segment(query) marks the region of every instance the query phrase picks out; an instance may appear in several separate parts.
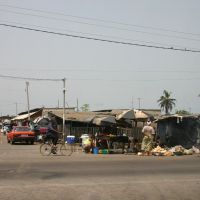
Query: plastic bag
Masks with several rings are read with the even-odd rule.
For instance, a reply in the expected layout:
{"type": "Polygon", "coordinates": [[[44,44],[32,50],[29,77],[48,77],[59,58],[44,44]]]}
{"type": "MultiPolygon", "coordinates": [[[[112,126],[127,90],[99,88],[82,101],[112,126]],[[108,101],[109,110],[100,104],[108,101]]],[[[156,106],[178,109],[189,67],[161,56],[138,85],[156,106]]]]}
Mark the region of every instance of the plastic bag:
{"type": "Polygon", "coordinates": [[[192,148],[195,153],[199,154],[200,153],[200,149],[194,146],[192,148]]]}

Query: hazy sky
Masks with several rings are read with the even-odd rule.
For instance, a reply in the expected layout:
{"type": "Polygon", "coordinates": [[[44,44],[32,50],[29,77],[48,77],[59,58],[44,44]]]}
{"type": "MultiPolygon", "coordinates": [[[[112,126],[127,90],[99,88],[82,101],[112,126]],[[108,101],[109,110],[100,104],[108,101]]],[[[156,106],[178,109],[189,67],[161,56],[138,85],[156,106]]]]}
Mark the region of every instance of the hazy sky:
{"type": "MultiPolygon", "coordinates": [[[[66,99],[68,106],[76,106],[77,98],[80,106],[86,103],[90,105],[91,110],[118,108],[138,108],[140,99],[140,108],[159,108],[157,101],[165,90],[172,92],[172,97],[177,100],[175,109],[184,109],[196,113],[200,113],[200,88],[200,52],[180,51],[105,42],[44,33],[8,27],[0,25],[0,32],[0,111],[1,115],[13,114],[27,110],[27,102],[24,82],[29,81],[30,105],[31,109],[43,106],[48,107],[62,106],[62,82],[48,81],[35,81],[22,79],[14,79],[2,78],[2,76],[9,76],[26,78],[51,79],[61,79],[66,78],[66,84],[67,88],[66,99]]],[[[165,1],[157,0],[50,0],[0,0],[0,24],[5,24],[79,36],[153,46],[167,47],[200,51],[200,0],[169,0],[165,1]]]]}

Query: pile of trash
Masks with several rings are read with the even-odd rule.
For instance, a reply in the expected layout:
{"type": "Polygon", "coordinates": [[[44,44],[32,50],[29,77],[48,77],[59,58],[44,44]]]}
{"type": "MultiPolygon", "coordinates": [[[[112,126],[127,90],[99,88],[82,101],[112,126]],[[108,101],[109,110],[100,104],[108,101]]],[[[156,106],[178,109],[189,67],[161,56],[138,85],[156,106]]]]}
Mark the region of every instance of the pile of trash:
{"type": "MultiPolygon", "coordinates": [[[[196,153],[196,154],[200,154],[200,148],[193,146],[192,148],[188,149],[186,149],[180,145],[177,145],[177,146],[170,148],[163,148],[159,146],[158,146],[151,151],[151,154],[155,156],[175,156],[188,155],[192,155],[196,153]]],[[[138,154],[139,156],[144,155],[146,155],[140,152],[138,154]]]]}
{"type": "Polygon", "coordinates": [[[195,153],[200,153],[200,150],[196,147],[194,146],[190,149],[186,149],[180,145],[177,145],[177,146],[170,148],[165,148],[167,149],[162,148],[159,146],[158,146],[152,150],[152,154],[155,155],[170,156],[177,155],[175,156],[188,155],[193,155],[195,153]]]}

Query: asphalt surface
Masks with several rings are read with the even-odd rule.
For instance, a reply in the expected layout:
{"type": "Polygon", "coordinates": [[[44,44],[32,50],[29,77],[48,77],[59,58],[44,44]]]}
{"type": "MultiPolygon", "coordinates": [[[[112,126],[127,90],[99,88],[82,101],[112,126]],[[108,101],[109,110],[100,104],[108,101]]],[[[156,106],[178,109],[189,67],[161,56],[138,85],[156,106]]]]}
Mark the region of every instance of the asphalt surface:
{"type": "Polygon", "coordinates": [[[20,144],[14,145],[7,144],[5,138],[2,145],[0,143],[0,200],[12,199],[21,200],[30,198],[34,200],[45,199],[49,200],[54,199],[80,200],[84,199],[99,200],[103,199],[107,200],[116,199],[124,200],[133,199],[150,199],[154,200],[159,199],[188,199],[199,199],[200,193],[200,156],[196,154],[191,156],[156,157],[152,156],[148,157],[132,155],[113,154],[109,155],[98,155],[79,153],[75,152],[70,156],[52,155],[44,157],[39,154],[39,144],[31,145],[20,144]]]}

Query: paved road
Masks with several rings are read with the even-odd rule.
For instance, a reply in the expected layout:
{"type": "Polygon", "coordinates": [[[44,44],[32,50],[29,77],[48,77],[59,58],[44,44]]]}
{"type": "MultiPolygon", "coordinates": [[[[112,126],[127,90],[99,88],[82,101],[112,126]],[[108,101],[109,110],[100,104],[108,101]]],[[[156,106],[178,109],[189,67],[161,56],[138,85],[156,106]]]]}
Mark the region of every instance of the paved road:
{"type": "Polygon", "coordinates": [[[105,200],[116,199],[114,200],[150,199],[154,200],[159,199],[199,199],[200,193],[200,157],[197,155],[192,156],[162,157],[140,157],[132,155],[98,155],[74,153],[69,157],[55,155],[44,157],[39,154],[39,145],[11,145],[6,143],[4,137],[4,144],[0,145],[0,200],[12,199],[21,200],[30,198],[34,200],[45,199],[49,200],[54,199],[80,200],[84,199],[99,200],[105,200]]]}

